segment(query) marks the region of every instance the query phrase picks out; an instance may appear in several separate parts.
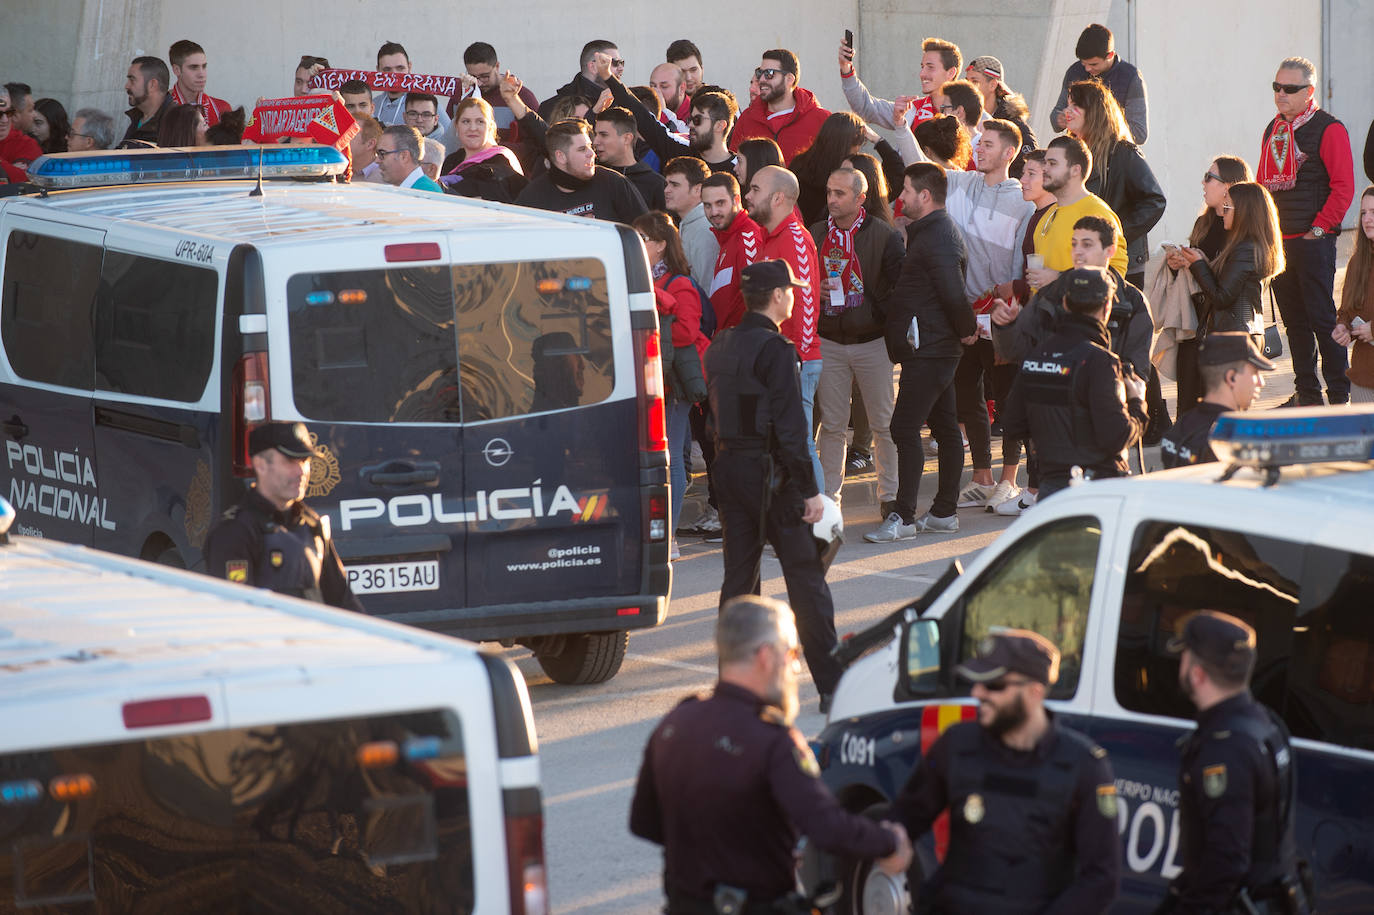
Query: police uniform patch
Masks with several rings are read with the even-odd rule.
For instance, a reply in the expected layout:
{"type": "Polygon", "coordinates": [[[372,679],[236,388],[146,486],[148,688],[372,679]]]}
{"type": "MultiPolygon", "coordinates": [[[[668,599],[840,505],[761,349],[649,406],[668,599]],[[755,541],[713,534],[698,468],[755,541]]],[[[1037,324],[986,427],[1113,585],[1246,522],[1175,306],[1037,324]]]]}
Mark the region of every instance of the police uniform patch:
{"type": "Polygon", "coordinates": [[[1098,811],[1106,818],[1116,820],[1118,809],[1116,788],[1114,784],[1098,785],[1096,790],[1098,811]]]}
{"type": "Polygon", "coordinates": [[[278,569],[282,567],[284,560],[283,553],[279,550],[271,550],[269,556],[269,560],[270,564],[274,569],[278,569]]]}
{"type": "Polygon", "coordinates": [[[800,770],[811,778],[819,778],[821,773],[816,759],[809,746],[799,732],[794,729],[790,729],[790,735],[794,744],[793,754],[800,770]]]}
{"type": "Polygon", "coordinates": [[[1225,793],[1227,784],[1227,773],[1225,764],[1218,764],[1204,767],[1202,771],[1203,791],[1206,796],[1213,799],[1221,797],[1225,793]]]}
{"type": "Polygon", "coordinates": [[[980,794],[972,793],[966,799],[962,811],[964,819],[971,824],[978,824],[984,818],[985,812],[984,800],[980,794]]]}
{"type": "Polygon", "coordinates": [[[247,569],[248,563],[244,560],[230,560],[225,563],[225,578],[230,581],[241,583],[245,583],[247,578],[247,569]]]}

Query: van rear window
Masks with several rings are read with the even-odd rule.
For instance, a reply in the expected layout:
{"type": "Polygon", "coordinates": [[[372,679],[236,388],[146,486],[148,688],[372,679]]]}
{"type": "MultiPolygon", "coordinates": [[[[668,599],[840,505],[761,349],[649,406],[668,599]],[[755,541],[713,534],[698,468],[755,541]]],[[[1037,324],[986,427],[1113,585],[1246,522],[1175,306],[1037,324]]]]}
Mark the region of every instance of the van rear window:
{"type": "Polygon", "coordinates": [[[103,910],[180,911],[210,903],[217,911],[470,912],[474,906],[472,833],[463,742],[457,718],[447,710],[240,729],[177,737],[0,756],[0,780],[10,801],[0,808],[0,839],[13,854],[0,855],[0,898],[12,898],[19,908],[101,900],[103,910]]]}
{"type": "Polygon", "coordinates": [[[564,260],[420,267],[294,275],[287,284],[294,401],[306,419],[331,422],[472,422],[597,403],[608,398],[614,386],[614,355],[605,267],[594,258],[564,260]]]}

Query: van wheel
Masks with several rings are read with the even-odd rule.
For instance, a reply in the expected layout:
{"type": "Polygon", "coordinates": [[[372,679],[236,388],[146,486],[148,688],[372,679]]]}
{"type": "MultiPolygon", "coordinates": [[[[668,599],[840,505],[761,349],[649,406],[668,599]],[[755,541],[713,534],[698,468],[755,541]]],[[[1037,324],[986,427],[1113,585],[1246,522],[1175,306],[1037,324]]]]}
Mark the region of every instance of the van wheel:
{"type": "Polygon", "coordinates": [[[175,547],[170,547],[157,554],[152,560],[157,564],[174,568],[185,569],[186,565],[184,560],[178,551],[175,547]]]}
{"type": "Polygon", "coordinates": [[[551,640],[547,650],[536,650],[536,657],[546,674],[557,683],[572,685],[600,683],[610,679],[618,672],[623,662],[628,644],[629,635],[627,631],[604,633],[577,634],[551,640]]]}
{"type": "MultiPolygon", "coordinates": [[[[917,909],[914,897],[923,880],[920,856],[915,854],[905,878],[905,886],[875,868],[871,860],[840,858],[835,862],[837,874],[842,882],[840,898],[834,909],[840,915],[904,915],[917,909]]],[[[875,804],[862,811],[861,815],[874,821],[893,818],[888,804],[875,804]]]]}

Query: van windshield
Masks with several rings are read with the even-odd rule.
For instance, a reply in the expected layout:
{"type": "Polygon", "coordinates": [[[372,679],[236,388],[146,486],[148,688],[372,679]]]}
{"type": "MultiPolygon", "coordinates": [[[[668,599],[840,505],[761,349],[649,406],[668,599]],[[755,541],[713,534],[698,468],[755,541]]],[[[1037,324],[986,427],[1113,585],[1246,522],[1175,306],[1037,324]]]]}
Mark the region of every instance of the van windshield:
{"type": "Polygon", "coordinates": [[[465,756],[458,719],[447,710],[261,727],[0,756],[0,844],[14,853],[0,856],[0,908],[99,901],[99,910],[259,912],[471,911],[474,905],[472,843],[465,756]]]}
{"type": "Polygon", "coordinates": [[[615,382],[609,301],[604,266],[594,258],[568,260],[416,267],[294,275],[287,284],[294,403],[306,419],[329,422],[457,423],[481,421],[597,403],[609,398],[615,382]]]}

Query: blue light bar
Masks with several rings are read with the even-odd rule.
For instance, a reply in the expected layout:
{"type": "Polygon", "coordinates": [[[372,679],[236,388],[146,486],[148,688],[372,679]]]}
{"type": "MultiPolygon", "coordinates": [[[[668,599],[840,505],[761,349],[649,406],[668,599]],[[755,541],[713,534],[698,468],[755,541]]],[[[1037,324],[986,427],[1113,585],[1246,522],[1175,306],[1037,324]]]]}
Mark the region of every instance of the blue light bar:
{"type": "Polygon", "coordinates": [[[344,174],[348,161],[341,152],[331,147],[314,145],[274,145],[270,146],[239,146],[98,151],[42,155],[28,167],[28,178],[34,185],[51,189],[205,180],[254,179],[259,176],[259,162],[263,178],[322,177],[344,174]]]}
{"type": "Polygon", "coordinates": [[[44,795],[43,785],[38,781],[31,779],[23,779],[0,783],[0,805],[7,806],[27,805],[38,802],[44,795]]]}
{"type": "Polygon", "coordinates": [[[1335,461],[1374,461],[1374,408],[1314,407],[1245,413],[1237,412],[1223,414],[1217,419],[1210,436],[1212,448],[1222,463],[1265,468],[1335,461]]]}
{"type": "Polygon", "coordinates": [[[405,741],[403,753],[407,761],[417,761],[437,758],[440,754],[441,748],[441,738],[431,736],[425,737],[414,737],[405,741]]]}
{"type": "Polygon", "coordinates": [[[578,277],[577,276],[566,279],[564,286],[568,291],[588,291],[591,287],[591,280],[587,277],[578,277]]]}

